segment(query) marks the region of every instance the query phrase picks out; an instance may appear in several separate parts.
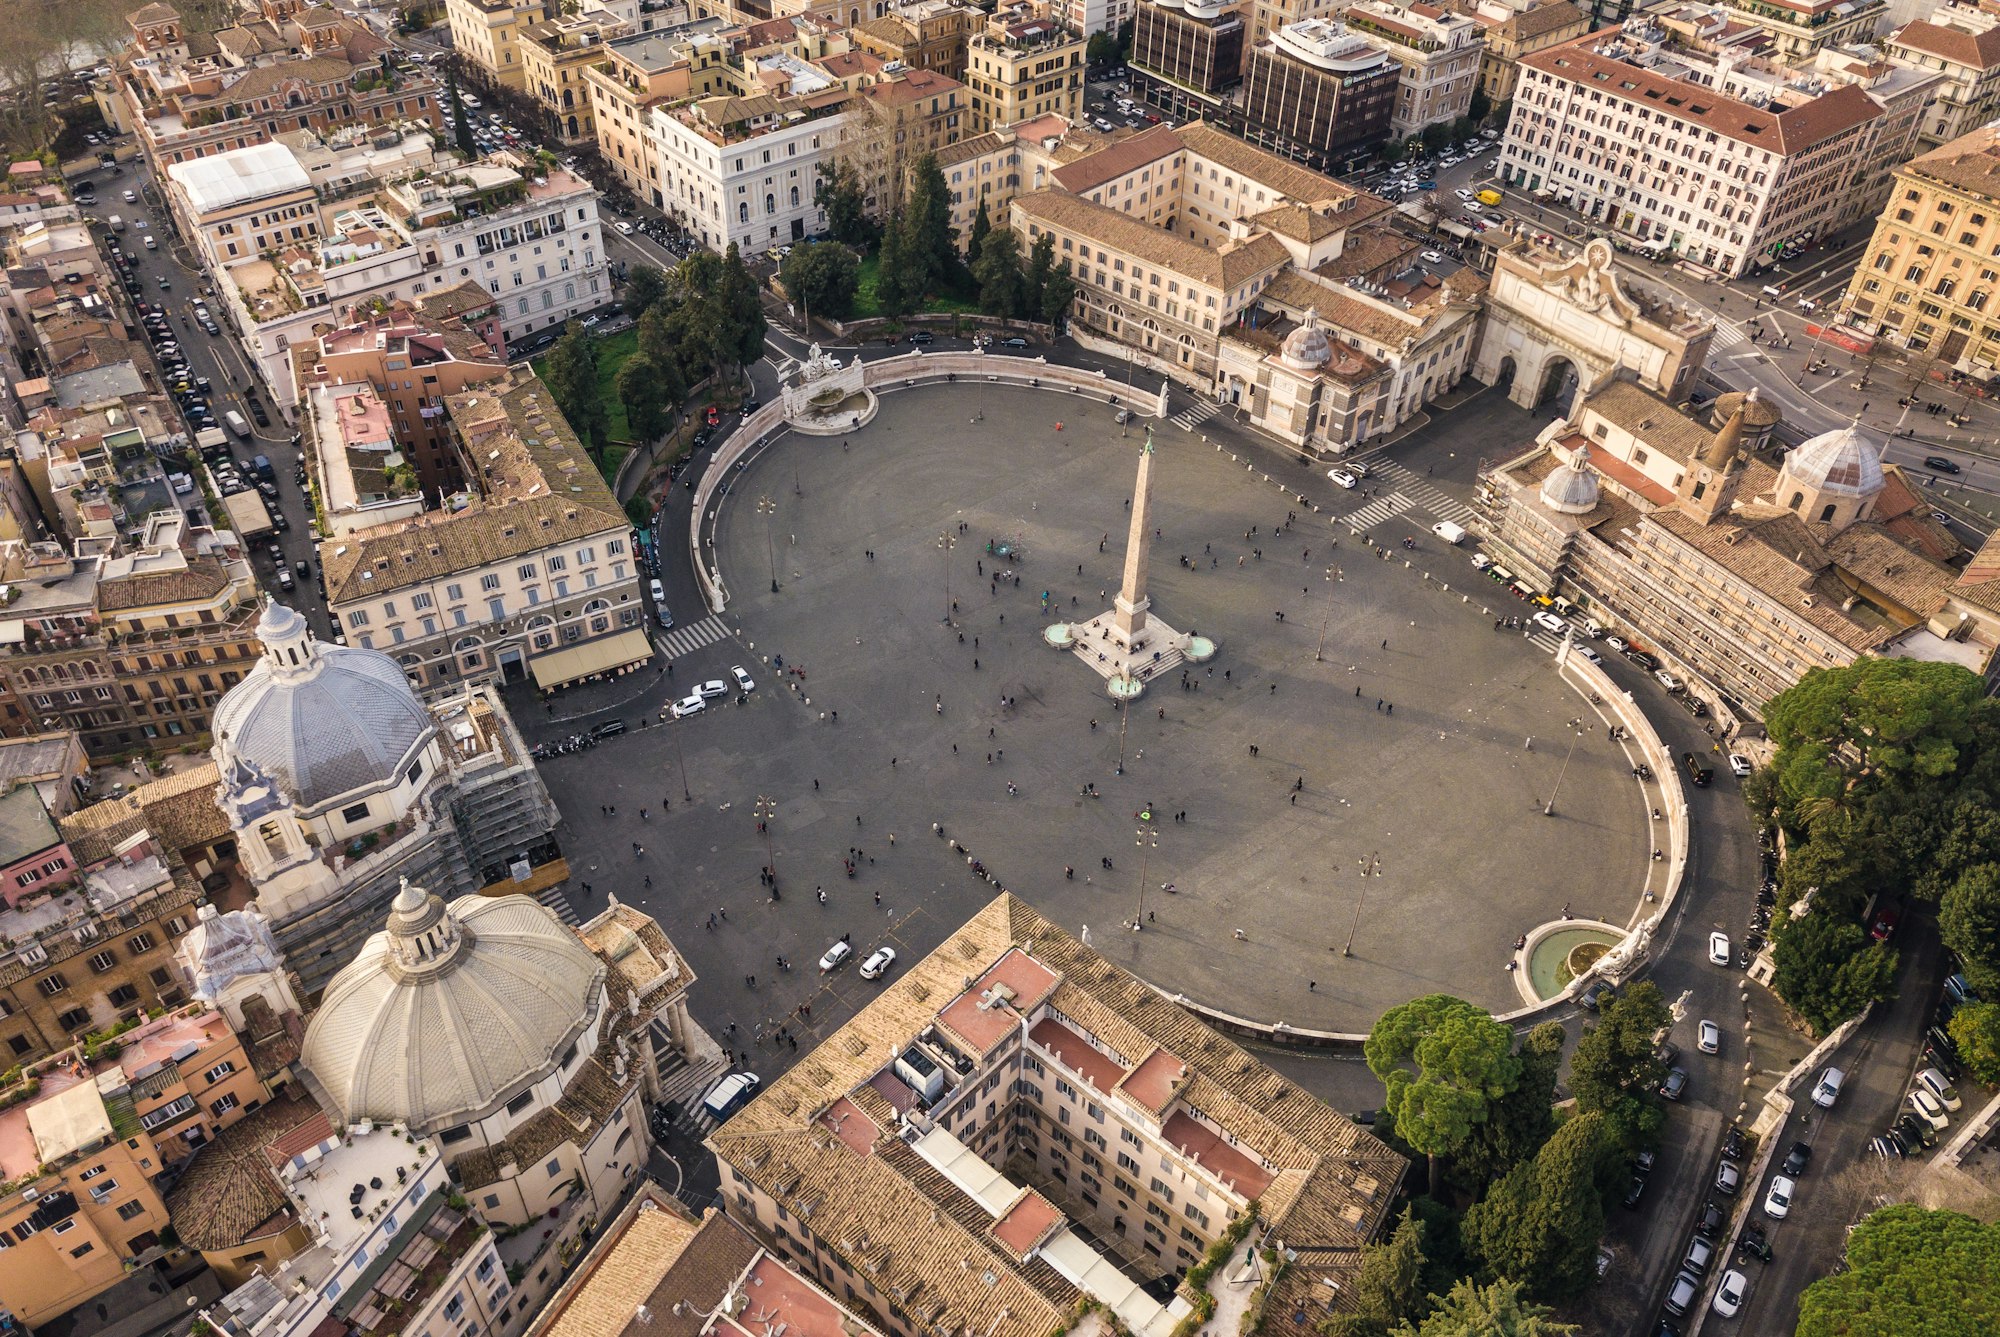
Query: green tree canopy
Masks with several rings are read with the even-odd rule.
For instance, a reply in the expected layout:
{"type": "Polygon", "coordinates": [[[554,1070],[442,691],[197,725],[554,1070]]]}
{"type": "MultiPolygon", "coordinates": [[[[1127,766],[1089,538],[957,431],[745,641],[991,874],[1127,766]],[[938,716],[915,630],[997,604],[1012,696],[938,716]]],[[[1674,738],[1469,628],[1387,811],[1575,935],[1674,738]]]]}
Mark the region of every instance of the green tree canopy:
{"type": "Polygon", "coordinates": [[[1968,867],[1945,892],[1939,913],[1939,930],[1945,945],[1960,954],[1968,981],[1982,994],[2000,998],[2000,969],[1996,969],[1996,957],[2000,957],[2000,864],[1987,862],[1968,867]]]}
{"type": "Polygon", "coordinates": [[[973,276],[979,285],[980,305],[983,312],[1006,319],[1016,319],[1024,313],[1026,291],[1018,238],[1010,228],[991,230],[985,238],[980,252],[973,264],[973,276]]]}
{"type": "Polygon", "coordinates": [[[1568,1120],[1547,1142],[1532,1162],[1511,1169],[1484,1199],[1467,1211],[1463,1227],[1466,1246],[1496,1276],[1518,1281],[1528,1293],[1547,1299],[1569,1298],[1594,1280],[1595,1252],[1605,1226],[1598,1182],[1607,1128],[1603,1115],[1593,1111],[1568,1120]]]}
{"type": "Polygon", "coordinates": [[[1521,1069],[1513,1088],[1493,1103],[1488,1118],[1478,1126],[1453,1160],[1453,1183],[1474,1196],[1515,1166],[1530,1160],[1547,1140],[1555,1126],[1553,1106],[1556,1085],[1567,1037],[1561,1022],[1542,1022],[1523,1039],[1517,1051],[1521,1069]]]}
{"type": "Polygon", "coordinates": [[[655,265],[637,262],[628,269],[622,301],[624,311],[635,322],[644,317],[668,292],[669,284],[665,272],[655,265]]]}
{"type": "Polygon", "coordinates": [[[1395,1337],[1565,1337],[1578,1331],[1574,1326],[1551,1321],[1548,1308],[1523,1300],[1521,1284],[1505,1280],[1484,1287],[1464,1278],[1439,1300],[1434,1311],[1419,1325],[1406,1324],[1395,1330],[1395,1337]]]}
{"type": "Polygon", "coordinates": [[[1665,1076],[1665,1067],[1657,1058],[1655,1036],[1669,1023],[1669,1013],[1657,985],[1640,980],[1603,1008],[1595,1024],[1587,1025],[1571,1059],[1570,1086],[1579,1113],[1601,1112],[1605,1119],[1605,1135],[1612,1144],[1631,1151],[1652,1146],[1664,1121],[1656,1089],[1665,1076]]]}
{"type": "Polygon", "coordinates": [[[1800,1297],[1797,1337],[1923,1337],[2000,1332],[2000,1225],[1987,1225],[1957,1212],[1928,1210],[1905,1204],[1885,1207],[1870,1214],[1847,1236],[1846,1270],[1814,1282],[1800,1297]]]}
{"type": "Polygon", "coordinates": [[[908,263],[905,242],[907,230],[904,219],[896,214],[885,226],[878,259],[876,283],[876,304],[885,315],[895,319],[908,314],[920,304],[922,292],[908,263]]]}
{"type": "Polygon", "coordinates": [[[1974,1079],[1987,1086],[2000,1085],[2000,1004],[1989,1002],[1965,1004],[1953,1016],[1947,1027],[1965,1069],[1974,1079]]]}
{"type": "Polygon", "coordinates": [[[1512,1054],[1511,1031],[1480,1008],[1448,994],[1423,996],[1389,1010],[1377,1022],[1364,1045],[1365,1061],[1386,1087],[1385,1103],[1400,1137],[1431,1160],[1434,1184],[1437,1158],[1453,1156],[1489,1114],[1492,1104],[1514,1087],[1521,1061],[1512,1054]]]}
{"type": "Polygon", "coordinates": [[[1072,274],[1069,260],[1063,259],[1053,270],[1041,288],[1039,302],[1041,320],[1052,325],[1058,324],[1067,314],[1076,296],[1077,287],[1072,274]]]}
{"type": "Polygon", "coordinates": [[[724,257],[723,280],[712,304],[715,319],[720,327],[720,342],[728,364],[736,370],[763,357],[768,324],[763,312],[758,287],[732,241],[724,257]]]}
{"type": "Polygon", "coordinates": [[[859,278],[859,264],[853,252],[846,246],[836,242],[800,245],[784,261],[779,278],[794,300],[803,303],[809,312],[831,319],[843,320],[852,314],[859,278]]]}
{"type": "Polygon", "coordinates": [[[1968,670],[1952,664],[1869,657],[1843,667],[1811,670],[1767,705],[1768,733],[1778,748],[1777,764],[1786,799],[1795,805],[1811,797],[1827,797],[1850,785],[1909,779],[1933,780],[1952,775],[1973,736],[1973,714],[1984,693],[1984,681],[1968,670]]]}
{"type": "Polygon", "coordinates": [[[981,253],[985,240],[992,230],[992,225],[986,201],[982,198],[969,232],[966,253],[969,261],[976,262],[981,253]]]}
{"type": "Polygon", "coordinates": [[[670,409],[675,401],[668,398],[664,372],[642,353],[627,358],[615,376],[615,388],[626,409],[628,422],[638,442],[649,442],[665,434],[670,422],[670,409]]]}
{"type": "Polygon", "coordinates": [[[609,431],[608,410],[599,392],[595,343],[577,321],[571,321],[549,353],[544,378],[564,415],[592,455],[601,462],[609,431]]]}
{"type": "Polygon", "coordinates": [[[1422,1230],[1407,1207],[1388,1240],[1364,1247],[1355,1292],[1356,1304],[1376,1333],[1386,1333],[1391,1326],[1421,1317],[1425,1298],[1422,1282],[1424,1257],[1421,1246],[1422,1230]]]}
{"type": "Polygon", "coordinates": [[[1803,917],[1777,919],[1773,928],[1773,986],[1783,999],[1808,1022],[1815,1034],[1824,1035],[1871,1002],[1892,996],[1897,953],[1885,944],[1872,941],[1859,922],[1832,905],[1815,904],[1803,917]]]}
{"type": "Polygon", "coordinates": [[[1103,67],[1113,63],[1119,58],[1119,47],[1116,39],[1110,32],[1101,30],[1091,35],[1086,45],[1085,59],[1089,67],[1103,67]]]}
{"type": "Polygon", "coordinates": [[[947,285],[958,263],[950,220],[950,193],[935,153],[926,153],[917,159],[911,170],[911,186],[903,220],[903,262],[909,273],[912,290],[918,297],[939,292],[947,285]]]}
{"type": "Polygon", "coordinates": [[[873,240],[875,229],[867,216],[866,191],[858,171],[852,162],[844,159],[832,162],[821,162],[816,186],[817,198],[827,217],[828,235],[833,239],[851,246],[864,246],[873,240]]]}
{"type": "Polygon", "coordinates": [[[477,146],[468,119],[467,109],[459,93],[455,70],[447,66],[447,90],[453,109],[453,124],[455,144],[460,153],[468,159],[478,158],[477,146]]]}

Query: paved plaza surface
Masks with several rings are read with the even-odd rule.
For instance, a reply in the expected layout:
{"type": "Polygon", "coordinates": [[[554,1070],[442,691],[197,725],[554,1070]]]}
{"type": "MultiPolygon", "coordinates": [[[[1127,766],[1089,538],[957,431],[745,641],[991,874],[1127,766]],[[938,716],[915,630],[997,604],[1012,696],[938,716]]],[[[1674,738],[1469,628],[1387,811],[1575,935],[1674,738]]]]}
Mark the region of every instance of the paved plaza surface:
{"type": "MultiPolygon", "coordinates": [[[[1119,712],[1086,665],[1042,645],[1040,596],[1079,620],[1108,606],[1122,567],[1125,521],[1141,432],[1122,437],[1107,408],[1050,392],[956,384],[889,394],[876,421],[848,440],[782,437],[737,475],[717,522],[732,637],[681,656],[647,702],[743,663],[758,681],[747,706],[720,699],[694,718],[638,732],[543,767],[568,821],[578,909],[589,914],[610,891],[655,913],[704,977],[703,1019],[740,1034],[812,1002],[812,1034],[847,1016],[875,988],[848,970],[823,981],[814,962],[835,937],[921,954],[995,891],[947,843],[958,840],[996,879],[1152,982],[1238,1014],[1305,1027],[1365,1031],[1384,1007],[1439,989],[1506,1011],[1520,1002],[1506,963],[1515,937],[1563,912],[1625,924],[1636,914],[1652,836],[1640,789],[1595,712],[1559,681],[1545,643],[1491,629],[1496,588],[1429,533],[1430,512],[1413,504],[1372,528],[1391,560],[1179,427],[1159,427],[1151,596],[1160,615],[1221,644],[1214,664],[1155,682],[1130,713],[1121,746],[1119,712]],[[994,586],[989,539],[1020,546],[1019,580],[994,586]],[[1565,762],[1567,720],[1586,720],[1551,818],[1539,811],[1565,762]],[[783,899],[771,904],[757,875],[774,860],[783,899]],[[756,825],[758,799],[769,799],[769,853],[756,825]],[[851,846],[865,851],[853,880],[842,868],[851,846]],[[1138,911],[1143,869],[1145,931],[1124,929],[1138,911]]],[[[1293,465],[1290,483],[1339,513],[1379,514],[1380,504],[1293,465]]],[[[1413,478],[1396,494],[1445,497],[1413,478]]]]}

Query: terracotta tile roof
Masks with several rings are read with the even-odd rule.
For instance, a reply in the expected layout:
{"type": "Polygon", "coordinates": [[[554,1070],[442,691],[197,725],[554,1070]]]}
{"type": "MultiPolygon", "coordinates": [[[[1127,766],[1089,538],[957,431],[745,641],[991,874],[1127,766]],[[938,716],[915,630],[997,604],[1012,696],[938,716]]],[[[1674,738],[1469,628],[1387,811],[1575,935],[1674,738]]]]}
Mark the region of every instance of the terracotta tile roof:
{"type": "Polygon", "coordinates": [[[1903,46],[1978,70],[1985,70],[2000,66],[2000,29],[1989,28],[1976,34],[1957,27],[1917,20],[1907,24],[1888,39],[1889,48],[1903,46]]]}
{"type": "Polygon", "coordinates": [[[992,1232],[997,1213],[970,1199],[901,1138],[883,1138],[862,1155],[821,1121],[840,1100],[879,1100],[878,1080],[889,1052],[931,1027],[1003,959],[1017,954],[1059,978],[1036,1025],[1053,1018],[1122,1076],[1162,1049],[1189,1070],[1175,1094],[1177,1115],[1189,1124],[1227,1129],[1240,1182],[1264,1181],[1263,1213],[1290,1245],[1314,1255],[1313,1275],[1351,1280],[1359,1246],[1374,1236],[1388,1210],[1406,1165],[1399,1155],[1143,983],[1115,967],[1023,903],[1003,893],[907,970],[853,1017],[707,1139],[719,1158],[797,1215],[810,1218],[814,1233],[917,1327],[978,1331],[986,1337],[1041,1337],[1062,1326],[1076,1291],[1041,1260],[1026,1265],[992,1232]]]}
{"type": "Polygon", "coordinates": [[[183,570],[143,574],[121,578],[100,580],[98,587],[99,612],[112,612],[175,603],[185,603],[211,600],[230,586],[229,575],[220,561],[211,557],[194,557],[183,570]]]}
{"type": "Polygon", "coordinates": [[[490,489],[485,498],[457,514],[430,513],[417,520],[376,527],[319,545],[330,603],[381,595],[612,530],[624,531],[629,522],[546,386],[524,367],[515,367],[507,380],[495,381],[447,398],[448,415],[456,422],[489,408],[497,393],[510,426],[480,440],[480,457],[498,449],[500,458],[486,465],[490,489]]]}
{"type": "Polygon", "coordinates": [[[1762,108],[1592,50],[1617,35],[1620,29],[1602,29],[1521,57],[1518,63],[1610,98],[1670,115],[1736,141],[1779,154],[1793,155],[1884,114],[1882,108],[1858,85],[1844,84],[1804,104],[1777,110],[1762,108]]]}
{"type": "Polygon", "coordinates": [[[313,86],[332,83],[351,78],[355,67],[344,58],[324,55],[251,68],[215,101],[237,102],[249,98],[272,96],[294,80],[313,86]]]}
{"type": "Polygon", "coordinates": [[[2000,530],[1996,530],[1985,539],[1969,560],[1951,591],[1953,596],[1975,606],[1991,612],[2000,612],[2000,530]]]}
{"type": "Polygon", "coordinates": [[[1281,241],[1268,234],[1224,248],[1210,248],[1115,210],[1061,191],[1049,190],[1017,196],[1011,204],[1038,222],[1069,231],[1214,288],[1229,291],[1284,268],[1291,256],[1281,241]]]}
{"type": "Polygon", "coordinates": [[[168,1213],[182,1241],[197,1250],[222,1250],[281,1229],[295,1219],[265,1151],[285,1135],[316,1126],[331,1131],[319,1106],[302,1097],[285,1097],[271,1102],[219,1132],[212,1141],[198,1151],[167,1200],[168,1213]]]}
{"type": "Polygon", "coordinates": [[[1176,131],[1162,124],[1114,141],[1095,151],[1056,168],[1051,174],[1061,187],[1075,194],[1085,194],[1110,181],[1120,178],[1149,164],[1182,151],[1182,145],[1176,131]]]}
{"type": "Polygon", "coordinates": [[[1549,1],[1516,13],[1496,30],[1503,36],[1517,40],[1526,40],[1545,35],[1569,25],[1588,25],[1590,17],[1575,5],[1562,0],[1549,1]]]}
{"type": "Polygon", "coordinates": [[[127,23],[134,26],[147,26],[180,20],[179,13],[164,3],[151,3],[127,16],[127,23]]]}
{"type": "Polygon", "coordinates": [[[533,1324],[534,1337],[616,1337],[636,1321],[637,1306],[647,1303],[655,1322],[644,1330],[667,1337],[695,1337],[705,1322],[698,1315],[678,1313],[675,1300],[693,1301],[704,1313],[713,1309],[722,1292],[755,1255],[756,1246],[736,1227],[712,1208],[702,1222],[689,1216],[685,1207],[654,1184],[646,1183],[533,1324]],[[702,1237],[715,1232],[741,1242],[733,1252],[729,1277],[718,1278],[706,1298],[678,1289],[659,1304],[649,1303],[702,1237]]]}
{"type": "Polygon", "coordinates": [[[1714,439],[1713,433],[1664,399],[1633,382],[1617,379],[1584,400],[1582,408],[1633,434],[1650,449],[1665,453],[1685,464],[1696,460],[1714,439]]]}
{"type": "Polygon", "coordinates": [[[1922,177],[1986,199],[2000,198],[2000,146],[2000,126],[1988,125],[1970,132],[1910,161],[1897,175],[1922,177]]]}
{"type": "Polygon", "coordinates": [[[219,779],[216,763],[212,761],[142,784],[119,798],[104,800],[71,813],[60,819],[63,832],[79,862],[86,865],[111,856],[117,846],[140,830],[149,830],[164,850],[176,852],[223,838],[228,834],[228,824],[214,798],[219,779]]]}
{"type": "Polygon", "coordinates": [[[1942,608],[1958,573],[1953,569],[1931,560],[1900,542],[1892,532],[1876,522],[1866,521],[1852,525],[1825,541],[1827,550],[1845,576],[1865,585],[1923,621],[1942,608]]]}
{"type": "Polygon", "coordinates": [[[1175,133],[1188,152],[1259,183],[1296,202],[1304,203],[1345,198],[1365,193],[1256,147],[1199,119],[1178,128],[1175,133]]]}

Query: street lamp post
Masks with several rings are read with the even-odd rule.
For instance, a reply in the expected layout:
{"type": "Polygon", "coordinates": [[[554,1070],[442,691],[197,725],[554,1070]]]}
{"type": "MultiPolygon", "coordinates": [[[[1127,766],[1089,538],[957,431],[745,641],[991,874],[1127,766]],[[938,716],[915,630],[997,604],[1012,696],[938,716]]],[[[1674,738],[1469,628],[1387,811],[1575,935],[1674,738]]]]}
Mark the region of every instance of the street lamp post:
{"type": "Polygon", "coordinates": [[[1325,580],[1328,584],[1326,607],[1322,620],[1322,625],[1315,651],[1315,661],[1323,661],[1323,649],[1329,626],[1333,605],[1330,585],[1343,579],[1339,566],[1328,566],[1325,571],[1325,580]]]}
{"type": "Polygon", "coordinates": [[[670,731],[674,740],[677,765],[683,784],[683,793],[684,801],[692,802],[691,789],[688,782],[683,753],[681,736],[682,730],[676,727],[670,731]]]}
{"type": "Polygon", "coordinates": [[[1137,906],[1133,926],[1135,932],[1142,931],[1145,919],[1144,896],[1147,884],[1150,853],[1158,846],[1158,832],[1150,824],[1150,810],[1139,815],[1144,824],[1135,831],[1135,843],[1141,851],[1141,861],[1138,883],[1137,906]]]}
{"type": "Polygon", "coordinates": [[[1120,713],[1119,755],[1116,772],[1121,777],[1124,773],[1124,762],[1126,743],[1126,733],[1129,714],[1126,701],[1120,699],[1117,704],[1120,713]]]}
{"type": "Polygon", "coordinates": [[[1584,732],[1584,724],[1583,719],[1578,718],[1567,721],[1573,735],[1553,789],[1543,810],[1545,816],[1553,816],[1556,799],[1574,751],[1584,732]]]}
{"type": "Polygon", "coordinates": [[[774,846],[770,826],[775,814],[775,800],[768,796],[760,795],[756,800],[754,807],[754,814],[763,832],[767,851],[767,866],[775,883],[776,874],[774,846]]]}
{"type": "Polygon", "coordinates": [[[944,558],[943,568],[945,603],[943,620],[946,625],[952,624],[952,605],[949,587],[949,560],[951,551],[956,543],[955,537],[949,533],[941,533],[936,543],[944,558]]]}
{"type": "Polygon", "coordinates": [[[775,574],[775,550],[772,523],[777,507],[775,502],[768,495],[760,498],[757,504],[757,512],[765,518],[767,531],[767,553],[770,564],[770,588],[773,593],[779,592],[780,587],[775,574]]]}
{"type": "Polygon", "coordinates": [[[1380,859],[1374,851],[1359,861],[1360,882],[1355,910],[1348,937],[1342,951],[1343,957],[1352,958],[1352,945],[1365,901],[1367,879],[1371,877],[1379,878],[1381,874],[1380,859]]]}

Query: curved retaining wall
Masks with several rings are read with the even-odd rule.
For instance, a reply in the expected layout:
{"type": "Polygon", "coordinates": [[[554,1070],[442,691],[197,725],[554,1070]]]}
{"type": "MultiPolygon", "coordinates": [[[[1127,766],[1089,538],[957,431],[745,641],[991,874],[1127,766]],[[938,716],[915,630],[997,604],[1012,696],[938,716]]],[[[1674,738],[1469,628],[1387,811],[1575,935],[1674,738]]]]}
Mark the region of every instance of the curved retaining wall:
{"type": "MultiPolygon", "coordinates": [[[[1119,384],[1101,371],[1069,367],[1036,358],[986,354],[968,349],[929,353],[914,351],[899,356],[863,362],[865,388],[880,393],[957,378],[1079,394],[1155,417],[1160,406],[1158,396],[1119,384]]],[[[739,462],[777,432],[788,428],[781,395],[745,419],[717,448],[694,491],[689,534],[690,556],[698,585],[711,612],[720,613],[726,606],[729,592],[713,559],[713,528],[727,479],[739,462]]]]}

